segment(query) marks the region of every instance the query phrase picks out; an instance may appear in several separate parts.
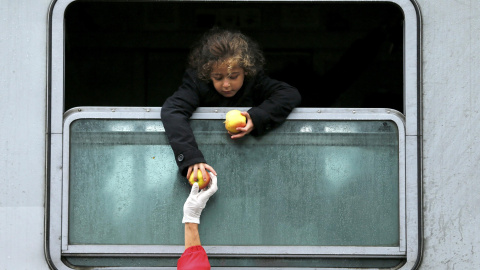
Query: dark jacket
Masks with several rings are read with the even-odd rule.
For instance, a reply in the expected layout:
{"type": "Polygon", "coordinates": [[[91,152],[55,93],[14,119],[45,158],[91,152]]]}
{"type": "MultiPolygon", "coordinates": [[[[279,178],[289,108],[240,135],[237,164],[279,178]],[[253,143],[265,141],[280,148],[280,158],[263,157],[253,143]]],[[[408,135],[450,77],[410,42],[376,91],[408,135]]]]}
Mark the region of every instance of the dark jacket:
{"type": "Polygon", "coordinates": [[[272,79],[265,75],[263,71],[258,73],[254,78],[246,77],[242,87],[233,97],[228,98],[221,95],[216,91],[211,82],[207,83],[199,79],[195,71],[190,69],[185,72],[182,84],[176,92],[164,102],[161,112],[161,118],[168,138],[176,158],[177,164],[181,173],[185,176],[189,166],[198,163],[207,163],[198,147],[188,121],[197,107],[252,107],[248,111],[254,125],[254,130],[250,133],[255,136],[263,134],[272,128],[284,122],[286,118],[293,109],[300,104],[301,97],[297,89],[285,83],[272,79]]]}

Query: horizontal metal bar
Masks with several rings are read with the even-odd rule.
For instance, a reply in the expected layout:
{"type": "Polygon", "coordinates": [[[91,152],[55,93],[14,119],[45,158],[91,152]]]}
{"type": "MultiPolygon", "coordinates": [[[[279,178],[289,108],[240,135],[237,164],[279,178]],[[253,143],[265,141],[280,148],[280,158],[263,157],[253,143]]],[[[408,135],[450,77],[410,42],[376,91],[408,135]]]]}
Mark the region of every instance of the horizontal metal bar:
{"type": "MultiPolygon", "coordinates": [[[[235,257],[239,256],[244,257],[299,257],[303,256],[314,257],[327,257],[331,258],[338,257],[347,257],[351,258],[358,257],[378,257],[401,258],[406,256],[405,251],[401,251],[399,247],[371,247],[349,246],[257,246],[253,247],[249,246],[204,246],[205,249],[209,256],[228,257],[235,257]]],[[[145,256],[178,257],[184,252],[184,246],[160,245],[68,245],[67,250],[63,250],[61,254],[68,255],[75,255],[88,256],[85,254],[90,254],[90,256],[145,256]]]]}
{"type": "MultiPolygon", "coordinates": [[[[391,109],[357,108],[295,108],[290,114],[287,119],[292,120],[297,119],[312,120],[310,119],[321,120],[390,120],[394,121],[399,125],[405,126],[405,117],[398,111],[391,109]]],[[[161,107],[77,107],[69,110],[64,114],[64,126],[69,122],[79,119],[85,118],[118,119],[160,119],[161,107]]],[[[250,109],[246,107],[235,108],[229,107],[199,107],[192,116],[191,119],[225,119],[225,114],[232,109],[245,110],[250,109]]]]}

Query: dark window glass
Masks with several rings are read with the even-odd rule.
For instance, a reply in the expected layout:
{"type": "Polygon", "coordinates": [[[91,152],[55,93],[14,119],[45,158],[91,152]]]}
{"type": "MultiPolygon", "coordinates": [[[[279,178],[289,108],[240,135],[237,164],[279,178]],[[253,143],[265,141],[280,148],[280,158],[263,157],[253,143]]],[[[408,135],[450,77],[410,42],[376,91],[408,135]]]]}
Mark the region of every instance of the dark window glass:
{"type": "Polygon", "coordinates": [[[125,2],[87,2],[77,1],[69,5],[65,14],[66,37],[65,42],[65,110],[78,106],[160,106],[180,85],[190,47],[204,32],[214,26],[238,29],[259,42],[267,58],[266,72],[273,78],[287,82],[299,89],[303,98],[302,107],[365,107],[392,108],[403,112],[403,12],[396,4],[387,2],[342,3],[308,2],[229,2],[192,2],[188,1],[139,3],[125,2]]]}

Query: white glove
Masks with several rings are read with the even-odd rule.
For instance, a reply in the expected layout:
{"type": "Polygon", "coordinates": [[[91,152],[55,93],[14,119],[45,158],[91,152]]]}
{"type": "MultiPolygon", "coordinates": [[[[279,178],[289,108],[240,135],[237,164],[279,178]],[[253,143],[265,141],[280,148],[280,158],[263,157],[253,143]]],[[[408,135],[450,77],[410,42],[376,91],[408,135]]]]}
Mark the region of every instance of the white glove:
{"type": "Polygon", "coordinates": [[[208,186],[200,191],[199,192],[199,188],[198,183],[194,183],[191,190],[190,194],[185,203],[183,208],[184,212],[182,223],[195,223],[200,224],[200,216],[202,211],[205,207],[208,200],[218,189],[216,176],[209,172],[211,180],[208,186]]]}

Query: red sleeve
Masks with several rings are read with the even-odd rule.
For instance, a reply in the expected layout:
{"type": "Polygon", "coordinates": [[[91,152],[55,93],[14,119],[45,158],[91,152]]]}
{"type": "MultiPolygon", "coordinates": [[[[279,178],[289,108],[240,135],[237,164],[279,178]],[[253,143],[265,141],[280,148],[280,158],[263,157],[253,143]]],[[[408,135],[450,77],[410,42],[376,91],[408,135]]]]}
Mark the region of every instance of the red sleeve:
{"type": "Polygon", "coordinates": [[[192,246],[185,250],[181,257],[177,262],[177,270],[209,270],[211,269],[206,252],[202,246],[192,246]]]}

